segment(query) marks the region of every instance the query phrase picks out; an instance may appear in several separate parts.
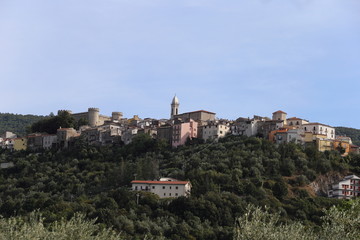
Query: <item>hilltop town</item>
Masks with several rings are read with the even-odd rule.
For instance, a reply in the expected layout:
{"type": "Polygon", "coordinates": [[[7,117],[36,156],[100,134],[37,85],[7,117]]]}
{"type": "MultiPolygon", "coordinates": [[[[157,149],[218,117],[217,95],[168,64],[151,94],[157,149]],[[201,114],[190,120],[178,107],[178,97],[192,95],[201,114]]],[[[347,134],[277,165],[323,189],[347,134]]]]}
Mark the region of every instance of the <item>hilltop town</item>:
{"type": "Polygon", "coordinates": [[[235,120],[227,120],[218,118],[214,112],[202,110],[180,113],[180,101],[175,95],[170,105],[170,119],[164,119],[140,118],[136,115],[131,119],[123,118],[123,112],[112,112],[111,116],[101,115],[99,108],[88,108],[88,112],[74,113],[69,110],[59,110],[58,115],[68,113],[78,122],[85,123],[77,129],[71,128],[58,128],[56,135],[43,132],[30,133],[25,137],[19,137],[11,132],[6,132],[0,136],[0,147],[13,150],[61,148],[67,148],[72,145],[77,138],[82,137],[89,145],[105,145],[117,143],[129,144],[137,134],[147,134],[154,138],[166,140],[171,146],[176,147],[183,145],[188,141],[194,140],[205,141],[215,141],[228,135],[261,137],[277,144],[292,142],[303,145],[314,145],[320,151],[339,150],[344,157],[351,152],[359,153],[359,147],[353,144],[351,138],[346,136],[337,136],[334,127],[324,124],[295,117],[288,118],[287,113],[280,110],[273,112],[271,118],[254,115],[252,119],[240,117],[235,120]]]}
{"type": "Polygon", "coordinates": [[[169,119],[156,119],[135,117],[125,118],[121,112],[113,112],[110,117],[100,114],[100,109],[90,107],[87,112],[75,113],[69,110],[59,110],[57,115],[46,117],[30,126],[33,132],[22,137],[7,131],[2,136],[0,152],[0,200],[0,214],[8,218],[19,212],[23,217],[37,209],[49,223],[70,217],[78,211],[122,233],[125,239],[166,237],[163,239],[231,239],[234,233],[235,220],[246,213],[248,204],[259,206],[270,206],[273,211],[281,212],[284,221],[302,221],[306,227],[321,227],[323,210],[334,205],[344,206],[348,203],[342,200],[360,197],[360,161],[359,148],[352,143],[351,137],[337,135],[337,128],[295,117],[288,117],[284,111],[275,111],[270,118],[259,116],[229,120],[218,118],[214,112],[203,110],[180,112],[180,100],[175,96],[170,103],[169,119]]]}

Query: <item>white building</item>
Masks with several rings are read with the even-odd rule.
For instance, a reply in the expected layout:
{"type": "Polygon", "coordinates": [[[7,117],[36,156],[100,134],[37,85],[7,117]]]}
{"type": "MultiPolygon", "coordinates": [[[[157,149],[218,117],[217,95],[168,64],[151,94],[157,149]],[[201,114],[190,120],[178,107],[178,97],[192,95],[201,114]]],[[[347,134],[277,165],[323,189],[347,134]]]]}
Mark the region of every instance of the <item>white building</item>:
{"type": "Polygon", "coordinates": [[[347,176],[341,181],[336,184],[332,185],[332,189],[328,191],[328,196],[333,198],[344,199],[349,199],[355,197],[360,196],[360,178],[355,175],[350,175],[348,176],[347,176]]]}
{"type": "Polygon", "coordinates": [[[229,126],[225,124],[215,123],[216,124],[211,124],[203,126],[202,127],[202,139],[206,140],[204,141],[211,139],[216,139],[220,138],[225,137],[228,132],[230,131],[230,127],[229,126]]]}
{"type": "Polygon", "coordinates": [[[8,149],[12,150],[14,147],[15,139],[11,138],[7,138],[7,139],[0,138],[0,147],[4,149],[8,149]]]}
{"type": "Polygon", "coordinates": [[[258,128],[260,120],[254,119],[246,119],[248,120],[243,119],[245,120],[235,122],[231,128],[231,130],[233,135],[248,136],[248,137],[255,136],[258,134],[258,128]]]}
{"type": "Polygon", "coordinates": [[[308,123],[302,125],[302,130],[303,128],[304,132],[311,132],[314,134],[322,135],[326,135],[326,138],[329,139],[334,140],[335,138],[335,128],[332,127],[324,124],[318,123],[308,123]]]}
{"type": "Polygon", "coordinates": [[[15,133],[8,131],[7,131],[3,133],[0,137],[6,139],[12,139],[17,138],[17,135],[15,133]]]}
{"type": "Polygon", "coordinates": [[[149,192],[153,193],[157,195],[161,198],[170,198],[184,196],[189,196],[191,191],[191,183],[188,181],[179,181],[175,179],[170,179],[166,178],[164,179],[159,179],[162,181],[149,181],[135,180],[131,182],[133,191],[142,191],[149,192]]]}

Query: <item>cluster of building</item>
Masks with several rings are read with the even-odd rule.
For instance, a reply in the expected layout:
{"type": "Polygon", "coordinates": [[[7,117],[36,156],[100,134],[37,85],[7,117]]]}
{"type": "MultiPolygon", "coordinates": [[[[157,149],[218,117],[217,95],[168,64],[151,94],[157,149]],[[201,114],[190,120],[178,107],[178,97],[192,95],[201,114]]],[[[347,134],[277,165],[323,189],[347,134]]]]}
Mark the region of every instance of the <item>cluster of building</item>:
{"type": "Polygon", "coordinates": [[[239,118],[232,124],[231,129],[232,134],[236,135],[257,136],[265,138],[277,144],[293,142],[298,144],[307,145],[314,145],[319,151],[334,150],[340,150],[344,156],[352,152],[359,153],[359,146],[353,145],[350,137],[342,136],[337,136],[335,132],[335,128],[325,124],[314,122],[310,122],[307,120],[295,117],[287,118],[287,113],[280,111],[273,112],[272,119],[266,117],[254,116],[252,119],[248,118],[239,118]]]}
{"type": "MultiPolygon", "coordinates": [[[[72,128],[59,128],[56,134],[40,133],[32,133],[25,137],[17,137],[13,132],[6,132],[0,136],[0,147],[13,150],[63,148],[71,147],[80,137],[90,145],[105,145],[117,143],[129,144],[136,135],[143,133],[157,139],[162,139],[168,142],[171,146],[176,147],[183,145],[189,140],[196,139],[201,139],[205,141],[215,141],[228,135],[253,136],[261,137],[277,144],[287,143],[291,142],[304,145],[314,145],[319,151],[338,150],[344,155],[354,152],[359,153],[359,147],[354,145],[349,137],[343,136],[336,136],[335,128],[327,125],[295,117],[287,118],[287,113],[278,110],[272,114],[272,118],[257,116],[250,118],[240,118],[233,120],[218,119],[214,112],[202,110],[179,113],[179,100],[176,95],[171,101],[171,113],[169,119],[155,119],[149,118],[141,119],[136,115],[131,119],[123,118],[122,112],[112,112],[111,116],[101,115],[99,108],[89,108],[87,112],[77,113],[67,110],[59,110],[58,115],[65,111],[72,115],[75,121],[87,123],[76,130],[72,128]]],[[[151,181],[135,180],[131,182],[132,190],[150,192],[156,194],[161,198],[170,197],[189,196],[191,189],[191,182],[162,177],[159,181],[151,181]]],[[[329,196],[339,198],[348,198],[360,195],[360,178],[354,175],[348,176],[342,181],[332,186],[329,196]]]]}
{"type": "Polygon", "coordinates": [[[73,113],[68,110],[59,110],[58,114],[65,111],[72,115],[76,121],[82,120],[88,124],[80,127],[79,131],[72,128],[59,128],[56,134],[38,133],[34,133],[22,138],[17,138],[16,135],[8,132],[4,136],[0,138],[0,147],[17,150],[30,149],[36,150],[41,148],[48,149],[53,147],[64,148],[70,147],[78,137],[82,137],[88,144],[95,145],[104,145],[123,142],[125,144],[130,143],[135,135],[144,133],[158,139],[163,139],[174,147],[182,146],[190,139],[203,139],[204,141],[215,140],[230,135],[256,136],[265,138],[275,143],[279,144],[287,142],[292,142],[305,145],[312,144],[316,146],[319,151],[332,150],[336,149],[341,151],[345,155],[351,152],[359,152],[359,147],[352,144],[350,137],[336,136],[334,128],[325,124],[310,122],[304,119],[293,117],[288,119],[286,113],[282,111],[277,111],[272,114],[272,118],[257,116],[251,118],[239,118],[233,121],[216,118],[216,113],[203,110],[181,113],[179,113],[179,100],[176,95],[172,100],[171,105],[171,113],[169,119],[155,119],[149,118],[141,119],[136,115],[131,119],[123,118],[122,112],[113,112],[111,116],[101,115],[99,108],[89,108],[87,112],[77,113],[73,113]]]}

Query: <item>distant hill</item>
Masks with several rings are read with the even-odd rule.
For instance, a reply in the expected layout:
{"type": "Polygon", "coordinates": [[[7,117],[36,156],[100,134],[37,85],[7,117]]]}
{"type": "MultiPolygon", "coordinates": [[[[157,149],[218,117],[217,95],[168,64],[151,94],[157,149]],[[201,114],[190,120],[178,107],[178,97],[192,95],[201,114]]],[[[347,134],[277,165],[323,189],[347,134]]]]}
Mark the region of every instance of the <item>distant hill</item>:
{"type": "Polygon", "coordinates": [[[13,114],[9,113],[0,113],[0,134],[4,133],[6,131],[10,131],[15,133],[20,136],[22,136],[26,135],[26,128],[36,122],[40,120],[45,118],[44,116],[30,115],[13,114]]]}
{"type": "Polygon", "coordinates": [[[345,127],[335,127],[336,131],[336,135],[341,136],[347,136],[351,138],[353,142],[353,144],[360,146],[360,129],[351,128],[345,127]]]}

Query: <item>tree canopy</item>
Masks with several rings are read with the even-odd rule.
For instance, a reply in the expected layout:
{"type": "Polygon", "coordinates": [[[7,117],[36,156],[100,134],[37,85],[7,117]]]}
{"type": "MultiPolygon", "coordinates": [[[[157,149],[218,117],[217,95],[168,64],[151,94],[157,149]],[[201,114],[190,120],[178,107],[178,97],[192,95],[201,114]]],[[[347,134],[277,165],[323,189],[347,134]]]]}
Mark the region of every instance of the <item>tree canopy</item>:
{"type": "Polygon", "coordinates": [[[131,144],[97,147],[84,144],[74,144],[73,148],[61,151],[49,150],[34,152],[0,150],[0,162],[12,161],[15,167],[0,170],[0,214],[6,218],[18,216],[27,216],[38,208],[44,219],[45,225],[73,217],[78,212],[85,214],[87,219],[97,219],[96,223],[112,228],[126,239],[226,239],[233,239],[234,235],[235,220],[247,213],[249,203],[259,207],[269,206],[269,213],[280,213],[279,221],[283,223],[298,221],[306,227],[316,228],[325,223],[323,210],[335,205],[342,206],[343,200],[315,197],[308,184],[322,174],[338,173],[345,174],[350,171],[357,174],[360,168],[358,155],[343,157],[336,151],[320,153],[313,148],[307,148],[294,144],[284,144],[277,146],[263,139],[230,136],[217,142],[192,144],[173,149],[164,142],[155,140],[145,135],[138,135],[131,144]],[[160,177],[169,177],[191,181],[192,189],[191,196],[172,199],[161,199],[156,195],[146,192],[139,192],[139,200],[137,205],[137,193],[129,190],[130,184],[136,174],[137,179],[150,180],[160,177]]]}

